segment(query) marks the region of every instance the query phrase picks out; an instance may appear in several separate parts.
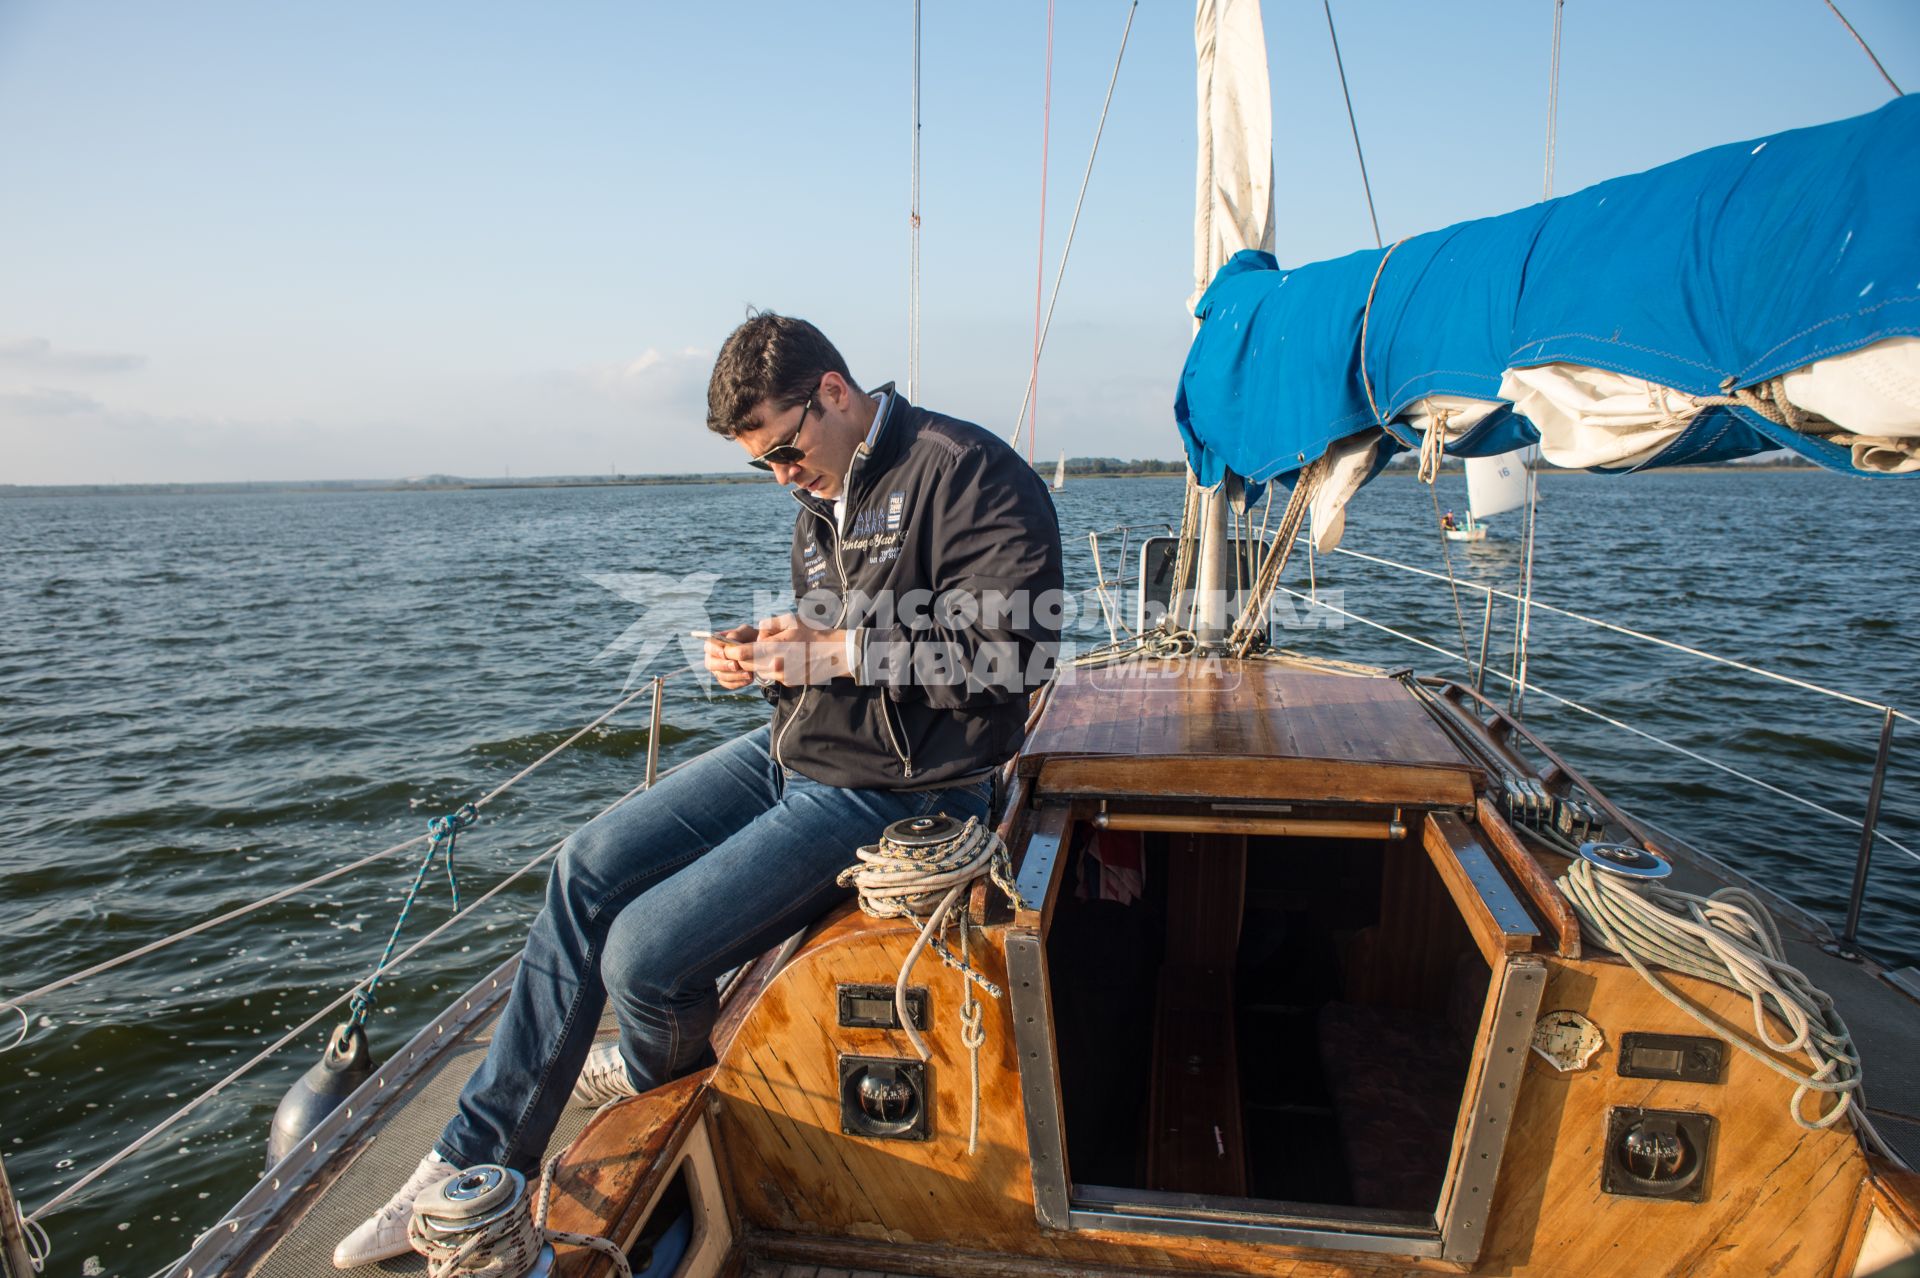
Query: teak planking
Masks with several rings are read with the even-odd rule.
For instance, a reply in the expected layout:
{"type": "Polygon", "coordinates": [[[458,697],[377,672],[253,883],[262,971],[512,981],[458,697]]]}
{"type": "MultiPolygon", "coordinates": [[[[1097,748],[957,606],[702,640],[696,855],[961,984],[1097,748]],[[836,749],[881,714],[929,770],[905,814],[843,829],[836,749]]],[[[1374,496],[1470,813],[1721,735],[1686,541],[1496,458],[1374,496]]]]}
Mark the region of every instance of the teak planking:
{"type": "MultiPolygon", "coordinates": [[[[548,1219],[549,1228],[622,1240],[641,1226],[645,1210],[703,1112],[710,1069],[609,1107],[596,1115],[557,1163],[548,1219]]],[[[559,1250],[554,1270],[555,1278],[579,1278],[607,1272],[608,1262],[596,1253],[568,1248],[559,1250]]]]}
{"type": "Polygon", "coordinates": [[[1206,799],[1464,807],[1474,803],[1473,774],[1434,767],[1310,759],[1222,756],[1207,758],[1138,758],[1053,756],[1038,766],[1038,791],[1050,795],[1085,794],[1164,799],[1206,799]]]}
{"type": "MultiPolygon", "coordinates": [[[[837,1028],[833,992],[836,982],[891,983],[915,935],[905,921],[873,920],[849,909],[828,921],[765,992],[712,1077],[711,1091],[720,1100],[718,1144],[744,1228],[756,1232],[756,1245],[777,1236],[818,1238],[813,1255],[832,1253],[837,1238],[865,1245],[863,1262],[839,1267],[875,1269],[894,1248],[968,1248],[1099,1267],[1291,1274],[1299,1278],[1381,1278],[1409,1271],[1407,1262],[1359,1258],[1330,1262],[1306,1253],[1213,1239],[1093,1231],[1045,1232],[1037,1225],[1009,1004],[983,997],[987,1037],[981,1052],[983,1102],[979,1152],[969,1159],[966,1148],[970,1085],[968,1056],[958,1040],[959,975],[928,958],[911,979],[930,988],[929,1075],[935,1098],[931,1138],[924,1142],[863,1140],[840,1133],[837,1058],[843,1052],[913,1059],[912,1047],[899,1032],[837,1028]]],[[[974,958],[988,979],[1005,984],[1001,927],[975,938],[974,958]]],[[[946,1272],[913,1262],[914,1272],[946,1272]]]]}
{"type": "MultiPolygon", "coordinates": [[[[1110,1231],[1044,1231],[1036,1224],[1009,1009],[1003,1001],[984,1000],[988,1038],[982,1050],[982,1129],[979,1155],[967,1158],[968,1061],[956,1035],[959,977],[936,964],[915,970],[932,994],[934,1129],[928,1142],[870,1142],[839,1133],[836,1057],[843,1051],[910,1058],[912,1049],[896,1032],[836,1028],[832,994],[835,981],[890,982],[914,935],[903,922],[872,920],[849,910],[823,928],[766,991],[711,1080],[720,1107],[721,1149],[744,1225],[772,1236],[862,1240],[885,1247],[961,1247],[1016,1256],[1102,1267],[1358,1276],[1460,1268],[1387,1257],[1343,1256],[1220,1240],[1110,1231]]],[[[1620,963],[1542,958],[1551,973],[1544,1009],[1582,1010],[1600,1025],[1608,1046],[1588,1069],[1562,1076],[1537,1057],[1526,1068],[1482,1260],[1468,1272],[1510,1275],[1628,1272],[1646,1275],[1828,1274],[1841,1253],[1848,1219],[1866,1167],[1846,1131],[1803,1132],[1786,1115],[1787,1083],[1743,1055],[1733,1054],[1722,1086],[1618,1079],[1614,1047],[1626,1031],[1695,1033],[1698,1027],[1620,963]],[[1609,1106],[1707,1110],[1720,1120],[1707,1202],[1696,1205],[1618,1198],[1600,1193],[1598,1159],[1609,1106]]],[[[1729,991],[1682,980],[1687,992],[1736,1024],[1748,1005],[1729,991]]],[[[1004,980],[999,928],[976,938],[975,957],[990,979],[1004,980]]]]}
{"type": "Polygon", "coordinates": [[[1478,772],[1400,683],[1395,680],[1302,672],[1259,660],[1165,666],[1153,663],[1104,668],[1078,683],[1057,686],[1020,756],[1020,772],[1040,776],[1041,790],[1388,803],[1470,804],[1478,772]]]}
{"type": "MultiPolygon", "coordinates": [[[[1586,1068],[1563,1075],[1535,1053],[1529,1059],[1496,1192],[1490,1230],[1480,1270],[1500,1274],[1620,1273],[1735,1278],[1756,1274],[1807,1276],[1833,1275],[1867,1166],[1847,1127],[1805,1132],[1787,1114],[1792,1084],[1745,1054],[1729,1050],[1725,1081],[1716,1085],[1618,1077],[1618,1045],[1627,1031],[1699,1035],[1702,1028],[1621,963],[1549,961],[1549,986],[1541,1010],[1573,1010],[1588,1016],[1602,1031],[1606,1045],[1586,1068]],[[1617,1197],[1600,1191],[1600,1162],[1609,1108],[1616,1106],[1711,1113],[1718,1125],[1710,1161],[1707,1201],[1695,1204],[1617,1197]]],[[[1670,976],[1670,981],[1730,1026],[1751,1026],[1751,1005],[1738,993],[1689,978],[1670,976]]]]}

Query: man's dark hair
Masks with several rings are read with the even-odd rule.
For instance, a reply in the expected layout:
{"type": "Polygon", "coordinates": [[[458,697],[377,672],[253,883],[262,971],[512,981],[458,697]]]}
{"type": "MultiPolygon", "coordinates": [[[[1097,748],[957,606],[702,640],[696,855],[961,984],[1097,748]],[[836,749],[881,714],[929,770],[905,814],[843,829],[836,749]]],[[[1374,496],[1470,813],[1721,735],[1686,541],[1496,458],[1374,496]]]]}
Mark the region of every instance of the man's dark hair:
{"type": "Polygon", "coordinates": [[[803,319],[756,311],[727,337],[715,362],[708,389],[708,429],[724,437],[733,439],[741,429],[751,428],[746,416],[763,400],[779,411],[801,405],[815,390],[823,373],[836,372],[854,389],[858,389],[841,354],[815,326],[803,319]]]}

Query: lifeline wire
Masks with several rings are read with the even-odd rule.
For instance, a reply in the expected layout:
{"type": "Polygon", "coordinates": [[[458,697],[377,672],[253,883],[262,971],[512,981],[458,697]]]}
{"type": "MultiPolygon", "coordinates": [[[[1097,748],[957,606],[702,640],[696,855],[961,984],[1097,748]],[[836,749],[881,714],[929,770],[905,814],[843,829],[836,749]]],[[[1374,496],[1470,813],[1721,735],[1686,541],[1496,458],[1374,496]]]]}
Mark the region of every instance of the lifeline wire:
{"type": "MultiPolygon", "coordinates": [[[[1864,822],[1772,784],[1752,775],[1567,698],[1557,695],[1534,682],[1530,690],[1556,703],[1639,737],[1858,829],[1864,828],[1864,822]]],[[[1451,662],[1462,661],[1459,656],[1440,646],[1372,620],[1322,600],[1316,606],[1431,651],[1451,662]]],[[[1920,854],[1883,832],[1876,832],[1876,839],[1896,848],[1920,863],[1920,854]]],[[[1281,586],[1282,592],[1304,601],[1308,596],[1281,586]]],[[[1493,670],[1492,677],[1514,682],[1509,675],[1493,670]]]]}
{"type": "MultiPolygon", "coordinates": [[[[1745,672],[1894,716],[1909,723],[1920,724],[1920,718],[1883,703],[1833,689],[1621,625],[1536,600],[1532,605],[1541,610],[1745,672]]],[[[1439,580],[1441,575],[1412,565],[1343,547],[1335,547],[1335,553],[1439,580]]],[[[1521,596],[1476,582],[1465,582],[1467,586],[1515,603],[1520,602],[1521,596]]]]}
{"type": "MultiPolygon", "coordinates": [[[[87,1186],[149,1144],[153,1139],[191,1114],[349,1001],[353,990],[340,995],[190,1101],[29,1214],[27,1220],[37,1220],[52,1214],[87,1186]]],[[[514,870],[459,913],[452,915],[393,959],[388,968],[396,967],[470,915],[526,873],[558,853],[565,840],[558,841],[514,870]]],[[[646,789],[644,782],[626,793],[595,815],[602,815],[646,789]]],[[[660,774],[663,778],[685,764],[680,764],[660,774]]]]}
{"type": "MultiPolygon", "coordinates": [[[[18,1012],[30,1027],[22,1006],[49,994],[128,963],[206,931],[333,880],[412,847],[431,837],[431,833],[414,837],[290,887],[274,893],[48,983],[11,999],[0,999],[0,1008],[18,1012]]],[[[651,682],[626,697],[525,768],[472,803],[474,809],[482,808],[571,746],[589,732],[651,690],[651,682]]],[[[0,1052],[11,1050],[26,1040],[24,1033],[0,1052]]]]}

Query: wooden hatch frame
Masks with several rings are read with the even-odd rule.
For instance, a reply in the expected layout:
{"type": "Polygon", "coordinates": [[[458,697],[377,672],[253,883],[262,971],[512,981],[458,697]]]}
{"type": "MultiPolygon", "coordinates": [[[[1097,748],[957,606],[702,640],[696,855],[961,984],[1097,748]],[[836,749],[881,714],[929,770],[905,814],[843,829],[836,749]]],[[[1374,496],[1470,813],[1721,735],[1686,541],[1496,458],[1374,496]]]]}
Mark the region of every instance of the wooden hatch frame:
{"type": "Polygon", "coordinates": [[[1474,828],[1448,811],[1433,811],[1422,817],[1421,841],[1491,971],[1441,1194],[1432,1215],[1075,1185],[1066,1144],[1046,944],[1062,879],[1060,862],[1075,824],[1094,815],[1089,800],[1041,798],[1031,812],[1017,880],[1024,904],[1005,933],[1012,1012],[1029,1146],[1036,1218],[1046,1229],[1183,1235],[1320,1250],[1380,1253],[1461,1263],[1473,1263],[1482,1251],[1494,1189],[1547,979],[1547,965],[1531,953],[1539,936],[1528,910],[1513,893],[1474,828]]]}

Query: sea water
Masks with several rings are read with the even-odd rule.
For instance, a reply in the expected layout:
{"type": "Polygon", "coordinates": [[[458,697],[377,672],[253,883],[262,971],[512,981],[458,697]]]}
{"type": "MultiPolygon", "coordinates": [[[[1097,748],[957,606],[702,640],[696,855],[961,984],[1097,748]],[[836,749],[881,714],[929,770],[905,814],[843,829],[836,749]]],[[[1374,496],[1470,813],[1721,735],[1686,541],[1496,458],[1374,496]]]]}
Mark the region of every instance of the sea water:
{"type": "MultiPolygon", "coordinates": [[[[786,593],[792,501],[772,484],[8,499],[0,513],[0,999],[397,842],[513,775],[653,675],[686,666],[680,632],[741,621],[786,593]]],[[[1906,548],[1920,519],[1920,484],[1860,481],[1818,473],[1721,471],[1614,479],[1552,474],[1542,481],[1535,598],[1917,712],[1920,604],[1906,548]]],[[[33,1209],[369,972],[416,866],[410,851],[29,1005],[30,1037],[0,1060],[0,1150],[24,1205],[33,1209]]],[[[1838,925],[1843,915],[1859,830],[1551,699],[1553,693],[1856,819],[1865,807],[1879,714],[1535,610],[1530,623],[1528,721],[1608,793],[1838,925]]],[[[148,1275],[185,1250],[259,1175],[273,1105],[322,1047],[325,1022],[50,1218],[55,1274],[148,1275]]],[[[457,846],[466,902],[638,783],[647,745],[645,697],[487,808],[457,846]]],[[[540,896],[541,873],[525,876],[382,983],[371,1035],[381,1054],[513,950],[540,896]]],[[[1299,553],[1286,584],[1450,653],[1480,653],[1482,595],[1466,588],[1457,617],[1447,585],[1343,556],[1299,553]]],[[[1089,530],[1179,519],[1178,479],[1073,479],[1057,494],[1070,586],[1093,584],[1089,530]]],[[[1446,573],[1429,491],[1392,475],[1366,488],[1351,510],[1346,547],[1446,573]]],[[[1458,658],[1292,600],[1284,646],[1364,662],[1459,674],[1458,658]]],[[[1920,861],[1882,842],[1867,899],[1863,937],[1898,964],[1920,959],[1920,861]]],[[[663,767],[760,724],[767,711],[757,696],[705,695],[691,678],[673,678],[665,712],[663,767]]],[[[1880,821],[1887,836],[1920,850],[1920,729],[1900,723],[1880,821]]],[[[1458,579],[1517,589],[1521,545],[1517,515],[1496,520],[1490,541],[1449,547],[1458,579]]],[[[1513,647],[1512,606],[1495,601],[1487,688],[1504,700],[1513,647]]],[[[404,945],[446,919],[447,885],[436,869],[408,921],[404,945]]],[[[1080,643],[1107,637],[1097,607],[1087,602],[1080,643]]],[[[1465,502],[1458,475],[1446,475],[1440,505],[1465,502]]],[[[1101,543],[1108,576],[1121,575],[1115,537],[1101,543]]],[[[1138,574],[1136,531],[1124,573],[1138,574]]]]}

